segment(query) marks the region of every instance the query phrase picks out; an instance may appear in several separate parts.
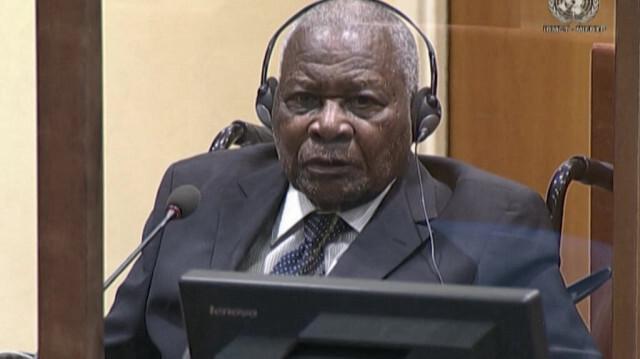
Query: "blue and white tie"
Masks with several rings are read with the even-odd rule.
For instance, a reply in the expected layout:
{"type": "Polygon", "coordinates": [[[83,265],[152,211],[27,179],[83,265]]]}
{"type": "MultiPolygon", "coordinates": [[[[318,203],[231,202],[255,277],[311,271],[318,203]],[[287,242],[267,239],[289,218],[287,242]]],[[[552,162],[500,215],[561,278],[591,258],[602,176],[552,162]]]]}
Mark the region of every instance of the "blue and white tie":
{"type": "Polygon", "coordinates": [[[282,256],[273,268],[272,274],[289,275],[314,275],[324,263],[324,250],[325,244],[348,229],[348,225],[336,214],[322,214],[315,212],[304,218],[304,240],[301,245],[282,256]]]}

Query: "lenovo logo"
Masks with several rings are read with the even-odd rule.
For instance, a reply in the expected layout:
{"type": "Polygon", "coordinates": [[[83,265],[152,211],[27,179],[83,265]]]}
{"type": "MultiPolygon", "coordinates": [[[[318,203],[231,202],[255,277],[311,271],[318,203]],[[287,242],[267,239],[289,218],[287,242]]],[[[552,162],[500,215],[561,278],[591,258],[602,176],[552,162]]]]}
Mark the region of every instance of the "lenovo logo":
{"type": "Polygon", "coordinates": [[[233,317],[240,318],[255,319],[258,315],[258,311],[255,309],[233,308],[217,307],[210,304],[209,312],[210,316],[219,317],[233,317]]]}

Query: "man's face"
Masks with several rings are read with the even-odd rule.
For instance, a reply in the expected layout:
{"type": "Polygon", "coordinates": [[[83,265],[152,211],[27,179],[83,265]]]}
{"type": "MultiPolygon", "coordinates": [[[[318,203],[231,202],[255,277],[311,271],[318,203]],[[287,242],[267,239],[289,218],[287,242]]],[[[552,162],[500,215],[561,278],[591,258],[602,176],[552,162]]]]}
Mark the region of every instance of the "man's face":
{"type": "Polygon", "coordinates": [[[405,85],[386,32],[369,27],[360,32],[326,28],[315,28],[311,30],[297,30],[291,37],[283,57],[280,82],[275,101],[273,127],[278,153],[286,175],[293,186],[304,193],[322,210],[349,209],[372,199],[404,170],[411,142],[409,102],[405,85]]]}

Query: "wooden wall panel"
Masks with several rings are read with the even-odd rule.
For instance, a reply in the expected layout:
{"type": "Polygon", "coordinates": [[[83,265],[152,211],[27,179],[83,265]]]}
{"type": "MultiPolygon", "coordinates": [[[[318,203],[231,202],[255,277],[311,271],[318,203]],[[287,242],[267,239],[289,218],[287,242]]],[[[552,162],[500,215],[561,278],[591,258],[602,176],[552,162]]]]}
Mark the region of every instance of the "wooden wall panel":
{"type": "Polygon", "coordinates": [[[615,150],[614,197],[613,310],[613,358],[638,358],[640,354],[638,347],[640,340],[640,314],[638,309],[640,302],[640,294],[638,286],[640,251],[638,244],[640,237],[640,147],[640,129],[639,125],[640,113],[640,0],[618,1],[616,12],[616,32],[615,123],[614,146],[615,150]]]}
{"type": "Polygon", "coordinates": [[[54,0],[38,0],[36,4],[37,18],[37,63],[38,199],[38,349],[40,358],[103,358],[102,284],[103,188],[102,173],[102,82],[101,13],[100,0],[71,0],[62,2],[54,0]]]}
{"type": "MultiPolygon", "coordinates": [[[[591,125],[591,157],[605,162],[614,163],[614,107],[615,49],[613,44],[595,44],[592,53],[591,125]]],[[[596,187],[591,187],[591,222],[590,227],[591,271],[594,272],[607,267],[612,267],[613,223],[613,193],[596,187]]],[[[590,313],[592,334],[605,359],[613,358],[611,344],[612,323],[611,319],[612,309],[612,281],[608,281],[599,289],[591,295],[591,304],[590,313]]]]}
{"type": "MultiPolygon", "coordinates": [[[[613,42],[613,2],[601,2],[601,11],[590,23],[606,25],[608,30],[604,34],[544,33],[541,27],[546,24],[559,24],[548,10],[548,2],[539,0],[492,0],[483,2],[464,0],[451,2],[450,21],[449,87],[450,155],[490,171],[530,186],[544,196],[552,173],[564,161],[574,154],[590,154],[590,51],[593,42],[613,42]]],[[[562,272],[569,284],[589,273],[589,189],[575,184],[568,193],[562,250],[562,272]]],[[[579,309],[585,321],[589,321],[588,301],[580,305],[579,309]]]]}

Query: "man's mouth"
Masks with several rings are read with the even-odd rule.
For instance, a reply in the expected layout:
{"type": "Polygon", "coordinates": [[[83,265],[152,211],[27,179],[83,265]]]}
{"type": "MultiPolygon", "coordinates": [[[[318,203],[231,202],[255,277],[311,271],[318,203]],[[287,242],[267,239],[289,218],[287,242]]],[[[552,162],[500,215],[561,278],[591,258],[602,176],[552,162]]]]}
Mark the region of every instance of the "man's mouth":
{"type": "Polygon", "coordinates": [[[313,158],[305,161],[302,165],[304,169],[312,174],[320,176],[338,176],[346,174],[349,171],[353,169],[353,167],[351,163],[345,160],[339,159],[313,158]]]}

